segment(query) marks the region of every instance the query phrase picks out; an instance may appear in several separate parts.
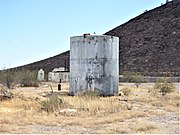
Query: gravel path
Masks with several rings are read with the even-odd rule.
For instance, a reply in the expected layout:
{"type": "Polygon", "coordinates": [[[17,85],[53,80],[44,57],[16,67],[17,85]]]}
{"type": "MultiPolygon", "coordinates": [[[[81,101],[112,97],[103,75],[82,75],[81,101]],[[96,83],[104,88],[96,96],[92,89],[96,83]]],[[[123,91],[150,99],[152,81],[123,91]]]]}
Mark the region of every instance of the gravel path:
{"type": "Polygon", "coordinates": [[[96,134],[94,133],[96,132],[91,129],[85,128],[78,126],[65,126],[61,125],[57,126],[53,126],[37,125],[28,125],[26,126],[25,127],[25,131],[24,131],[25,133],[38,134],[55,134],[59,133],[64,134],[69,134],[73,133],[80,134],[96,134]]]}
{"type": "Polygon", "coordinates": [[[162,123],[168,123],[175,122],[176,120],[176,122],[180,120],[180,116],[174,113],[170,113],[168,114],[159,116],[151,117],[150,120],[155,122],[162,123]]]}
{"type": "Polygon", "coordinates": [[[158,124],[163,127],[161,132],[162,134],[162,132],[166,134],[180,134],[180,124],[179,126],[180,122],[180,115],[173,113],[169,113],[164,115],[159,116],[155,116],[150,118],[149,120],[154,122],[158,124]]]}

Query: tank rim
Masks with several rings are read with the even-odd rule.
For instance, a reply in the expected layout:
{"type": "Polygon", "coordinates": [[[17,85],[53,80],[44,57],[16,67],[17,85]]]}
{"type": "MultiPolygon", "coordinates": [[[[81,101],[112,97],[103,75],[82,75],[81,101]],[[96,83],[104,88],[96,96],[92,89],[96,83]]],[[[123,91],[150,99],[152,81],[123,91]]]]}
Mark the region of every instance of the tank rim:
{"type": "MultiPolygon", "coordinates": [[[[108,37],[119,38],[119,37],[107,35],[87,35],[87,37],[108,37]]],[[[77,37],[82,38],[85,36],[82,35],[78,36],[73,36],[69,38],[79,38],[77,37]]]]}

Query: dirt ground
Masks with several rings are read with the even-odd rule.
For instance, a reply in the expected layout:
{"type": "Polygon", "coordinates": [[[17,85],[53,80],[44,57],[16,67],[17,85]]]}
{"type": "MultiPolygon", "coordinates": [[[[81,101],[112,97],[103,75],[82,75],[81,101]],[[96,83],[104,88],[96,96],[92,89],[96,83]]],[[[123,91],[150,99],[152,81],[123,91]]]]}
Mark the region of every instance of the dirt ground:
{"type": "Polygon", "coordinates": [[[32,87],[24,88],[21,87],[11,90],[15,97],[9,100],[0,101],[0,134],[11,133],[22,134],[133,134],[137,133],[160,134],[180,134],[180,112],[179,114],[180,108],[180,83],[175,84],[176,88],[175,91],[164,96],[152,90],[154,85],[153,83],[146,83],[142,84],[137,89],[133,83],[120,83],[119,88],[120,93],[123,88],[128,88],[132,91],[128,95],[125,95],[109,97],[101,97],[87,98],[76,96],[68,96],[68,91],[69,87],[68,84],[62,84],[62,91],[57,91],[57,83],[48,83],[46,82],[41,84],[41,86],[37,88],[32,87]],[[42,110],[42,102],[47,100],[52,95],[50,87],[47,84],[52,86],[54,92],[63,102],[66,106],[60,107],[56,110],[50,111],[49,112],[42,110]]]}

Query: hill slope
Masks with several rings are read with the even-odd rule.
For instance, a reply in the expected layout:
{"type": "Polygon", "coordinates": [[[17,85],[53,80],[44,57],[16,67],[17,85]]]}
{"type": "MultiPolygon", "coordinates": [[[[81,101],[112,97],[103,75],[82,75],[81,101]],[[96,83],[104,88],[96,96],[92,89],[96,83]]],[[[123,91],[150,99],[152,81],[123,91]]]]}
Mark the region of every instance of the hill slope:
{"type": "MultiPolygon", "coordinates": [[[[179,76],[180,70],[180,57],[179,59],[180,53],[180,4],[179,0],[174,0],[163,5],[152,10],[146,12],[132,19],[126,23],[115,28],[105,33],[107,35],[116,36],[120,38],[120,53],[119,51],[120,59],[120,71],[121,75],[124,71],[140,72],[146,75],[151,75],[156,76],[163,75],[168,75],[179,76]]],[[[47,72],[51,71],[55,67],[65,66],[68,71],[69,69],[69,51],[63,53],[47,59],[37,62],[23,66],[17,68],[25,68],[33,70],[42,68],[47,72]]]]}
{"type": "Polygon", "coordinates": [[[14,68],[16,70],[22,69],[37,70],[42,69],[45,71],[45,75],[46,74],[54,69],[54,68],[59,67],[65,67],[68,72],[69,70],[69,63],[70,55],[70,51],[66,51],[66,52],[60,54],[46,59],[39,61],[33,63],[18,67],[14,68]]]}
{"type": "Polygon", "coordinates": [[[154,9],[150,11],[146,12],[124,24],[119,26],[112,30],[104,34],[107,35],[118,36],[120,39],[120,72],[127,71],[144,72],[151,75],[159,75],[164,73],[162,72],[172,72],[172,74],[177,75],[180,70],[180,57],[179,59],[180,53],[180,3],[173,3],[174,1],[166,4],[160,7],[154,9]]]}

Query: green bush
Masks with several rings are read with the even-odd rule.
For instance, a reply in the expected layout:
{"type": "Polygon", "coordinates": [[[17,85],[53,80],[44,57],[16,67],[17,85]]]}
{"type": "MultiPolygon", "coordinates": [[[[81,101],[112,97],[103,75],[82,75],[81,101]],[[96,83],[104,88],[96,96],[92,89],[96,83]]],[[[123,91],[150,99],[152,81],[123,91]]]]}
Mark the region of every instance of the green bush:
{"type": "Polygon", "coordinates": [[[132,72],[126,71],[123,73],[123,77],[126,82],[132,82],[132,76],[135,74],[132,72]]]}
{"type": "Polygon", "coordinates": [[[143,81],[143,77],[140,75],[133,75],[132,78],[132,82],[136,84],[134,85],[138,88],[143,81]]]}
{"type": "Polygon", "coordinates": [[[19,71],[18,74],[20,82],[20,86],[23,87],[38,87],[39,85],[38,86],[37,76],[37,72],[35,71],[25,70],[21,70],[23,71],[19,71]]]}
{"type": "Polygon", "coordinates": [[[131,89],[127,87],[122,88],[121,90],[123,94],[124,95],[129,96],[131,92],[131,89]]]}
{"type": "Polygon", "coordinates": [[[175,87],[171,80],[167,78],[161,78],[157,79],[157,80],[154,86],[154,89],[158,89],[159,91],[162,95],[166,95],[166,94],[174,91],[175,87]]]}
{"type": "Polygon", "coordinates": [[[9,70],[3,70],[1,71],[0,72],[0,83],[4,86],[5,86],[9,89],[13,88],[17,83],[18,79],[17,81],[17,76],[16,72],[9,70]]]}
{"type": "Polygon", "coordinates": [[[36,76],[37,76],[37,72],[36,71],[24,70],[19,71],[13,70],[11,70],[7,69],[9,70],[4,70],[0,71],[0,83],[4,86],[5,86],[10,89],[14,87],[15,85],[20,84],[20,86],[24,87],[28,87],[30,86],[34,87],[38,87],[38,82],[36,76]]]}
{"type": "Polygon", "coordinates": [[[126,82],[131,82],[136,84],[134,85],[138,88],[143,81],[143,76],[137,73],[133,72],[125,72],[124,71],[123,76],[126,82]]]}

